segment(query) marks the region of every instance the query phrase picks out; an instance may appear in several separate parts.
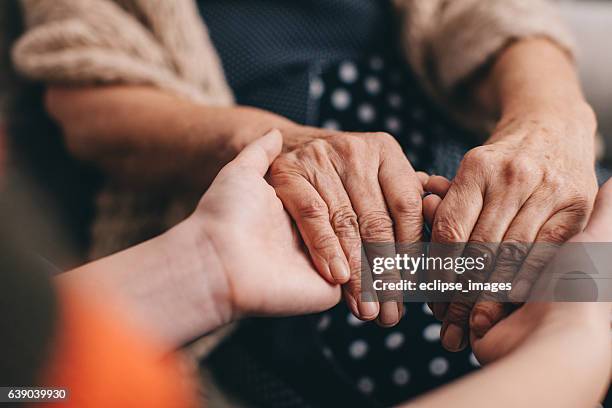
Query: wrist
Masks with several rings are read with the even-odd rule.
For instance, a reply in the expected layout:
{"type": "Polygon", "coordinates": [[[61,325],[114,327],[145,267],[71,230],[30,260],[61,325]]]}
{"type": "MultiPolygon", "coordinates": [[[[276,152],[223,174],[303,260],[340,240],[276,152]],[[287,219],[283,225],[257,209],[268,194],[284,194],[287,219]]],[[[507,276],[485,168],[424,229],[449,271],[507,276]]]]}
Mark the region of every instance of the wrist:
{"type": "Polygon", "coordinates": [[[282,116],[260,109],[249,107],[236,107],[235,110],[234,120],[228,125],[232,127],[229,132],[229,136],[225,138],[225,142],[220,150],[228,158],[227,162],[232,159],[250,143],[273,129],[279,129],[285,139],[285,134],[295,128],[300,127],[296,123],[282,116]]]}
{"type": "Polygon", "coordinates": [[[571,146],[567,143],[579,143],[572,148],[579,147],[584,148],[589,155],[593,154],[597,124],[595,115],[590,105],[583,100],[564,103],[548,103],[540,101],[511,106],[505,109],[491,137],[487,143],[492,143],[504,140],[524,140],[531,137],[545,138],[554,143],[562,139],[563,145],[571,146]]]}
{"type": "Polygon", "coordinates": [[[184,320],[184,324],[192,333],[192,337],[196,337],[229,323],[234,319],[231,290],[226,274],[226,270],[213,242],[207,234],[202,222],[194,216],[190,217],[161,236],[161,248],[169,249],[170,257],[167,264],[173,275],[171,285],[173,285],[176,293],[181,296],[175,300],[182,305],[183,315],[176,317],[184,320]]]}

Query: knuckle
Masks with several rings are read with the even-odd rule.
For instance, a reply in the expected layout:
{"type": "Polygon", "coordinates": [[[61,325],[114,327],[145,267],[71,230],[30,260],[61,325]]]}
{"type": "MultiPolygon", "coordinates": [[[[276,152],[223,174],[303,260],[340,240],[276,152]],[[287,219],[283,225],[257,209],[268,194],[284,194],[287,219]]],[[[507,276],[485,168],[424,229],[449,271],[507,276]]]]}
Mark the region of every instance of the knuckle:
{"type": "Polygon", "coordinates": [[[496,256],[494,245],[489,242],[478,241],[474,241],[471,239],[464,249],[463,254],[466,257],[472,258],[474,259],[479,258],[483,258],[484,262],[484,267],[482,271],[473,270],[471,274],[478,275],[484,273],[492,269],[496,256]]]}
{"type": "Polygon", "coordinates": [[[450,304],[448,308],[446,313],[445,320],[451,323],[462,325],[465,325],[468,321],[471,310],[474,304],[465,300],[457,300],[450,304]]]}
{"type": "Polygon", "coordinates": [[[545,242],[560,244],[565,242],[579,231],[580,227],[577,223],[573,222],[567,223],[557,223],[543,230],[541,240],[545,242]]]}
{"type": "Polygon", "coordinates": [[[396,141],[394,137],[390,134],[386,132],[374,132],[373,134],[372,132],[372,137],[376,138],[378,140],[383,143],[388,143],[392,142],[395,143],[396,141]]]}
{"type": "Polygon", "coordinates": [[[464,164],[470,166],[479,166],[488,163],[492,158],[492,151],[489,147],[485,146],[478,146],[468,151],[465,155],[463,161],[464,164]]]}
{"type": "Polygon", "coordinates": [[[300,217],[304,219],[320,219],[327,216],[328,210],[327,205],[323,201],[316,199],[311,200],[300,203],[297,211],[300,217]]]}
{"type": "Polygon", "coordinates": [[[526,242],[510,241],[505,241],[500,245],[498,258],[498,262],[518,263],[523,261],[527,256],[529,252],[529,246],[526,242]]]}
{"type": "Polygon", "coordinates": [[[502,174],[505,181],[511,183],[522,184],[532,179],[537,172],[535,165],[532,161],[527,158],[522,157],[518,157],[511,160],[504,166],[502,174]]]}
{"type": "Polygon", "coordinates": [[[535,244],[539,246],[533,248],[528,256],[523,263],[518,276],[518,280],[525,280],[531,283],[535,282],[544,268],[553,256],[558,248],[558,245],[539,244],[535,244]]]}
{"type": "Polygon", "coordinates": [[[587,217],[590,211],[592,205],[592,201],[591,197],[582,191],[578,192],[577,191],[570,194],[568,201],[567,211],[576,218],[581,220],[587,217]]]}
{"type": "Polygon", "coordinates": [[[388,133],[384,132],[376,132],[371,134],[371,139],[378,143],[383,149],[391,148],[392,149],[401,149],[400,145],[394,137],[388,133]]]}
{"type": "Polygon", "coordinates": [[[436,216],[432,233],[432,240],[439,243],[446,244],[460,242],[464,241],[464,235],[461,230],[461,228],[455,219],[446,214],[441,214],[436,216]]]}
{"type": "MultiPolygon", "coordinates": [[[[503,304],[497,301],[502,297],[498,294],[490,294],[486,300],[478,301],[474,306],[472,311],[472,315],[479,314],[483,314],[487,317],[489,321],[493,323],[497,323],[500,319],[504,317],[505,313],[505,308],[503,304]]],[[[471,328],[476,328],[471,324],[470,324],[471,328]]]]}
{"type": "Polygon", "coordinates": [[[311,246],[314,251],[318,253],[324,253],[336,249],[336,243],[337,239],[335,235],[326,233],[324,234],[320,234],[316,235],[310,239],[311,246]]]}
{"type": "Polygon", "coordinates": [[[419,197],[413,195],[415,194],[399,194],[399,199],[394,200],[390,202],[390,206],[393,210],[395,216],[403,220],[420,220],[422,217],[422,199],[419,197]]]}
{"type": "Polygon", "coordinates": [[[393,241],[393,222],[386,211],[374,211],[360,216],[359,219],[359,227],[362,238],[366,241],[393,241]]]}
{"type": "Polygon", "coordinates": [[[339,238],[342,237],[352,238],[359,237],[359,226],[357,217],[351,207],[343,206],[332,212],[331,221],[332,226],[339,238]]]}

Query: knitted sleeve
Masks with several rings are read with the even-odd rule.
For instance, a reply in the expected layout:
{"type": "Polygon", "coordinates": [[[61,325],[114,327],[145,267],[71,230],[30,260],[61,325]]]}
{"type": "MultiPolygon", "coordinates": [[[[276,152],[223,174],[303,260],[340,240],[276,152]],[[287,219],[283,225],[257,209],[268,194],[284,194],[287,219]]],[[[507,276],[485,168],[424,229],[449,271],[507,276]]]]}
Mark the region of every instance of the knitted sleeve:
{"type": "MultiPolygon", "coordinates": [[[[214,51],[196,47],[185,47],[183,54],[201,58],[196,69],[194,62],[181,60],[179,35],[170,36],[155,31],[155,21],[147,21],[150,16],[142,14],[141,0],[122,1],[108,0],[21,0],[26,29],[24,33],[14,46],[12,54],[14,65],[21,74],[31,79],[51,83],[80,84],[122,83],[137,84],[150,84],[185,96],[202,103],[222,104],[231,103],[231,96],[223,80],[209,81],[211,75],[206,76],[206,61],[210,59],[215,78],[223,78],[214,51]]],[[[200,32],[195,32],[193,37],[201,33],[201,42],[205,41],[206,34],[202,26],[200,32]]],[[[197,44],[199,38],[192,38],[191,44],[197,44]]],[[[185,32],[185,23],[178,31],[185,32]]],[[[195,23],[190,20],[187,25],[193,27],[195,23]]]]}
{"type": "Polygon", "coordinates": [[[529,37],[545,37],[551,39],[571,55],[574,51],[573,39],[559,16],[554,4],[547,0],[394,0],[402,22],[402,41],[404,52],[414,71],[421,79],[426,87],[438,98],[448,101],[457,87],[495,57],[497,53],[514,40],[529,37]]]}

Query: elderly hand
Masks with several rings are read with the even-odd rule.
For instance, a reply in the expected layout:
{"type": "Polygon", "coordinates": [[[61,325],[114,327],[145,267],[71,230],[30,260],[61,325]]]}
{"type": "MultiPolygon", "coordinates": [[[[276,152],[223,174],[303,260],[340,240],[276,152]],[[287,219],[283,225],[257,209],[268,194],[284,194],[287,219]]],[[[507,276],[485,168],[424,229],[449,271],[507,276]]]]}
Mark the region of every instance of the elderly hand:
{"type": "MultiPolygon", "coordinates": [[[[467,153],[462,162],[457,174],[437,211],[432,230],[432,243],[501,243],[499,250],[488,253],[495,268],[485,271],[489,281],[512,282],[511,300],[519,301],[525,298],[543,266],[549,259],[536,251],[529,252],[530,243],[541,242],[560,244],[581,231],[589,215],[597,188],[594,166],[593,136],[595,131],[594,120],[588,109],[566,115],[534,113],[503,119],[488,143],[467,153]]],[[[504,305],[491,299],[480,299],[472,311],[474,300],[459,298],[449,304],[434,304],[434,315],[443,321],[442,343],[449,351],[465,348],[469,328],[482,335],[506,314],[504,305]]]]}
{"type": "Polygon", "coordinates": [[[219,287],[216,296],[219,315],[228,316],[227,321],[245,315],[289,315],[311,313],[325,310],[337,304],[340,298],[340,287],[322,279],[312,265],[301,245],[300,239],[274,190],[263,178],[270,164],[281,151],[282,137],[278,131],[273,131],[249,145],[231,162],[223,168],[201,200],[195,212],[186,222],[192,229],[200,247],[210,247],[214,252],[213,258],[218,265],[210,265],[210,255],[206,267],[223,272],[216,279],[219,287]]]}
{"type": "MultiPolygon", "coordinates": [[[[402,295],[381,303],[361,299],[361,242],[395,243],[412,243],[421,241],[422,225],[421,196],[423,189],[418,177],[396,141],[390,135],[382,133],[368,134],[337,132],[296,126],[293,131],[300,143],[290,146],[272,165],[270,179],[280,199],[297,224],[314,264],[323,277],[329,282],[343,284],[344,297],[355,316],[363,320],[372,320],[378,316],[378,323],[384,326],[394,326],[403,314],[402,295]]],[[[365,253],[370,260],[375,254],[365,253]]],[[[400,279],[399,273],[392,278],[400,279]]]]}
{"type": "MultiPolygon", "coordinates": [[[[577,330],[580,336],[584,336],[587,330],[594,329],[595,332],[608,336],[610,305],[606,303],[587,303],[583,302],[565,303],[554,303],[530,302],[519,308],[482,335],[475,331],[471,331],[470,338],[473,351],[479,362],[486,364],[505,356],[518,347],[529,338],[539,333],[555,331],[547,335],[558,335],[562,332],[569,332],[577,330]]],[[[593,213],[584,231],[571,238],[568,242],[612,242],[612,181],[611,179],[599,191],[593,213]]],[[[441,177],[430,177],[426,187],[434,193],[424,198],[423,207],[425,219],[428,223],[432,223],[436,216],[441,202],[450,185],[449,181],[441,177]]]]}
{"type": "MultiPolygon", "coordinates": [[[[473,332],[470,337],[473,351],[480,362],[484,364],[497,360],[521,345],[529,337],[546,330],[569,331],[576,330],[580,336],[587,336],[593,332],[588,329],[593,329],[609,341],[610,304],[602,302],[598,303],[577,302],[561,303],[536,303],[526,304],[496,325],[482,337],[473,332]]],[[[573,237],[569,242],[612,242],[612,179],[602,187],[597,197],[593,214],[584,232],[573,237]]]]}

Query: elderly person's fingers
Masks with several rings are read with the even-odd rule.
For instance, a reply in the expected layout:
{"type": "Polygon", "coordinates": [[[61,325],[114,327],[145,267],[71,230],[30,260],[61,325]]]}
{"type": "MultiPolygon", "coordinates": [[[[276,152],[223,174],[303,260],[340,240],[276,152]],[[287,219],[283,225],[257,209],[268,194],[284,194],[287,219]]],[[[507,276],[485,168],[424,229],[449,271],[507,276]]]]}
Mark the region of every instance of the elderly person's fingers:
{"type": "MultiPolygon", "coordinates": [[[[346,189],[345,184],[336,173],[329,171],[320,173],[316,179],[315,187],[327,205],[329,213],[329,221],[342,247],[348,261],[348,276],[335,277],[337,282],[345,284],[343,288],[344,298],[355,316],[363,320],[372,320],[378,316],[380,309],[376,298],[368,286],[367,291],[372,299],[362,299],[363,283],[367,284],[371,283],[371,270],[367,263],[362,262],[362,239],[360,228],[359,213],[354,209],[355,205],[346,189]]],[[[393,243],[393,234],[388,234],[384,239],[390,239],[393,243]]],[[[380,209],[380,202],[385,200],[379,197],[377,209],[380,209]]],[[[393,245],[385,245],[390,249],[393,245]]],[[[373,172],[365,171],[366,175],[373,172]]],[[[370,182],[370,188],[375,188],[370,182]]],[[[386,312],[385,318],[390,313],[386,312]]]]}
{"type": "Polygon", "coordinates": [[[416,175],[421,184],[423,190],[425,187],[430,177],[430,175],[422,171],[418,171],[417,170],[416,175]]]}
{"type": "Polygon", "coordinates": [[[436,212],[438,208],[442,201],[442,200],[438,195],[434,194],[430,194],[424,197],[422,207],[423,205],[423,213],[424,219],[427,224],[431,226],[434,221],[436,212]]]}
{"type": "MultiPolygon", "coordinates": [[[[399,147],[395,152],[390,152],[386,159],[382,162],[379,172],[379,182],[393,221],[395,237],[398,252],[405,253],[410,256],[417,256],[421,253],[422,229],[423,231],[422,196],[423,191],[422,183],[425,179],[422,174],[415,173],[410,163],[405,158],[399,147]],[[403,177],[397,177],[400,173],[403,177]]],[[[399,318],[402,314],[402,306],[403,298],[401,292],[397,293],[399,302],[397,307],[400,311],[399,318]]],[[[398,280],[402,278],[397,270],[393,275],[392,279],[398,280]]],[[[383,312],[386,307],[383,303],[381,311],[381,322],[384,317],[383,312]]]]}
{"type": "MultiPolygon", "coordinates": [[[[410,223],[418,222],[413,215],[414,210],[413,206],[418,205],[418,218],[421,218],[420,195],[418,191],[411,191],[416,188],[420,189],[420,184],[417,179],[413,178],[410,185],[397,184],[397,169],[401,168],[402,164],[393,163],[393,158],[387,156],[378,172],[368,168],[368,164],[355,165],[348,173],[343,182],[356,214],[361,238],[369,264],[372,266],[376,257],[391,258],[395,257],[396,227],[403,239],[418,239],[410,229],[410,223]],[[413,199],[415,193],[418,200],[413,199]]],[[[383,326],[392,326],[397,324],[403,312],[401,292],[385,292],[378,295],[381,302],[378,322],[383,326]]],[[[367,307],[368,301],[362,301],[361,294],[362,287],[359,283],[363,278],[362,271],[352,271],[351,278],[346,286],[346,290],[356,299],[360,307],[367,307]]],[[[399,282],[401,276],[397,270],[387,271],[380,277],[383,282],[399,282]]]]}
{"type": "Polygon", "coordinates": [[[556,252],[557,248],[572,237],[582,231],[584,226],[586,217],[585,212],[589,210],[581,207],[579,208],[569,208],[555,213],[542,227],[538,233],[535,243],[514,279],[512,283],[512,289],[508,296],[510,301],[517,302],[523,302],[527,300],[532,288],[537,281],[541,272],[556,252]]]}
{"type": "Polygon", "coordinates": [[[274,181],[276,193],[289,213],[295,221],[302,237],[309,251],[313,263],[321,275],[330,283],[344,283],[349,279],[350,275],[348,262],[339,240],[329,221],[329,208],[318,192],[309,182],[298,175],[284,175],[282,180],[278,178],[274,181]]]}
{"type": "Polygon", "coordinates": [[[451,185],[451,183],[446,177],[435,175],[433,175],[428,178],[427,182],[424,187],[425,191],[435,194],[443,199],[445,196],[451,185]]]}
{"type": "MultiPolygon", "coordinates": [[[[521,208],[508,228],[497,251],[495,267],[489,278],[489,282],[511,283],[525,260],[540,229],[547,220],[542,214],[550,214],[554,209],[553,203],[547,199],[544,191],[537,191],[521,208]]],[[[501,299],[495,294],[484,292],[472,310],[470,321],[470,328],[477,336],[481,337],[494,325],[506,315],[508,308],[497,301],[506,299],[501,299]]]]}
{"type": "MultiPolygon", "coordinates": [[[[447,257],[456,258],[463,252],[463,244],[467,242],[471,232],[476,224],[483,205],[483,186],[470,179],[458,174],[448,190],[444,199],[437,209],[432,227],[430,256],[443,259],[447,257]]],[[[456,278],[455,271],[435,270],[429,271],[428,279],[440,279],[447,282],[453,282],[456,278]]],[[[443,320],[446,313],[447,304],[443,302],[434,302],[433,307],[433,312],[436,319],[443,320]]]]}
{"type": "Polygon", "coordinates": [[[429,176],[424,186],[425,192],[430,193],[423,198],[423,211],[424,221],[430,226],[432,226],[434,221],[436,211],[446,194],[451,185],[450,181],[443,176],[429,176]]]}
{"type": "MultiPolygon", "coordinates": [[[[488,280],[493,271],[499,243],[503,240],[507,230],[520,209],[529,196],[519,185],[506,185],[496,184],[488,187],[482,210],[470,236],[464,255],[474,259],[482,256],[485,260],[485,269],[469,271],[458,278],[466,285],[470,282],[483,282],[488,280]]],[[[447,309],[443,329],[446,335],[442,336],[442,344],[451,351],[456,351],[467,344],[471,311],[479,294],[471,290],[468,294],[458,293],[447,309]],[[450,330],[446,330],[447,326],[452,326],[450,330]]],[[[483,312],[488,312],[496,316],[504,310],[493,304],[487,302],[479,306],[483,312]]],[[[535,238],[535,232],[530,240],[535,238]]],[[[544,217],[541,213],[539,218],[544,217]]]]}

